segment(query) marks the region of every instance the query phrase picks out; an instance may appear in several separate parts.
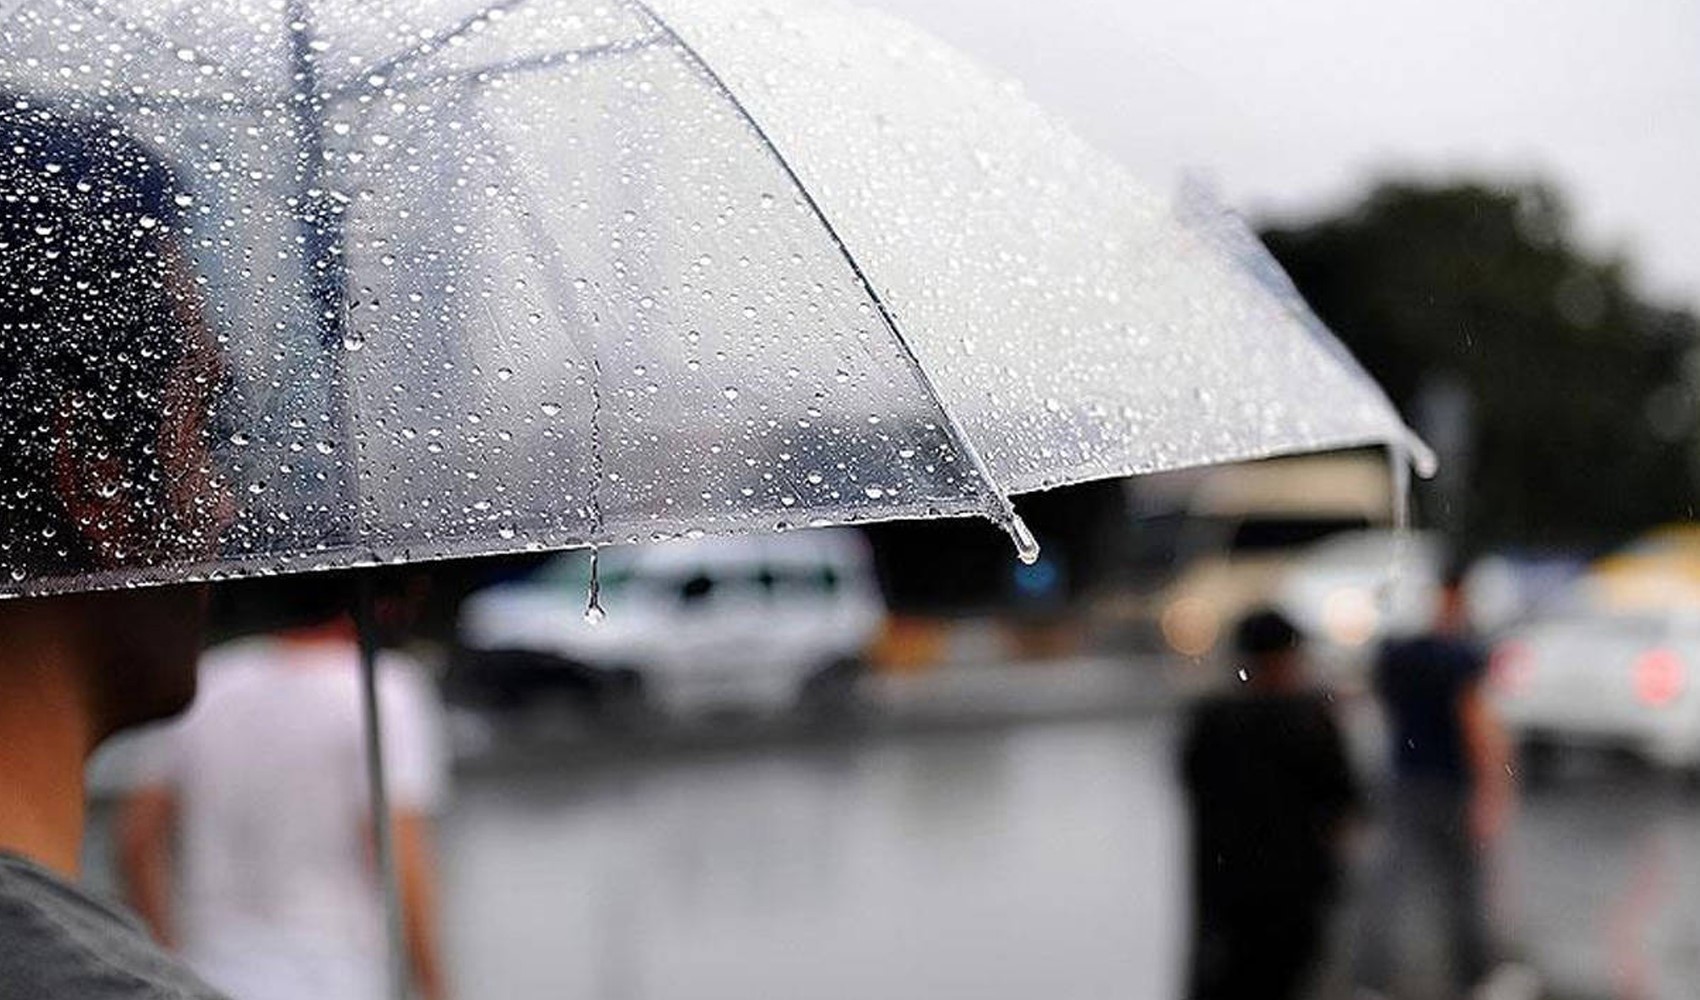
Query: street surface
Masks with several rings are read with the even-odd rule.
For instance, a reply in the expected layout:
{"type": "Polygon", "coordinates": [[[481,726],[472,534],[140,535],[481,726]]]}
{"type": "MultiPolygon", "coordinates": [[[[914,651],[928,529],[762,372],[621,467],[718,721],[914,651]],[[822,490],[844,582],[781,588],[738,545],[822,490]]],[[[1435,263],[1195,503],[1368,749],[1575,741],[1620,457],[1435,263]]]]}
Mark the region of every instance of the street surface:
{"type": "MultiPolygon", "coordinates": [[[[1172,776],[1173,716],[1150,710],[1122,717],[726,746],[467,768],[443,831],[447,928],[458,996],[600,1000],[746,1000],[750,998],[1056,1000],[1164,999],[1177,995],[1186,929],[1184,821],[1172,776]]],[[[1547,976],[1554,997],[1649,1000],[1700,996],[1700,797],[1675,781],[1624,762],[1582,758],[1563,766],[1553,783],[1528,795],[1496,876],[1494,894],[1509,944],[1547,976]]]]}
{"type": "Polygon", "coordinates": [[[745,751],[511,775],[476,775],[464,783],[443,834],[449,936],[458,996],[603,1000],[806,998],[811,1000],[1167,997],[1173,995],[1180,944],[1181,831],[1168,776],[1166,726],[1101,721],[745,751]]]}

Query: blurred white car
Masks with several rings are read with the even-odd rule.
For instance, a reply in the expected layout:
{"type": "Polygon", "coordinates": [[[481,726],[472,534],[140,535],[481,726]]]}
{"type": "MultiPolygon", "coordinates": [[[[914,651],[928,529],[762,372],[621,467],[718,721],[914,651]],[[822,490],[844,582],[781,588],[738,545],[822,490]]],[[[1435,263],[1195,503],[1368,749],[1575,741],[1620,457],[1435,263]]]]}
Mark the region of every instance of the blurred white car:
{"type": "Polygon", "coordinates": [[[1234,624],[1253,609],[1273,602],[1296,557],[1314,544],[1342,532],[1363,531],[1388,522],[1392,508],[1390,480],[1384,459],[1357,454],[1317,457],[1281,458],[1213,469],[1201,475],[1186,505],[1187,520],[1177,547],[1183,569],[1148,602],[1148,611],[1166,648],[1187,658],[1219,658],[1234,624]]]}
{"type": "Polygon", "coordinates": [[[715,538],[606,549],[601,554],[602,599],[608,615],[598,624],[586,620],[588,557],[578,552],[557,557],[530,578],[474,593],[462,607],[459,631],[462,646],[473,654],[470,674],[482,668],[507,687],[542,686],[553,680],[602,692],[632,689],[650,704],[667,712],[688,713],[721,706],[776,711],[816,698],[835,701],[847,695],[884,620],[884,608],[864,539],[854,530],[838,529],[743,537],[715,538]]]}
{"type": "Polygon", "coordinates": [[[1441,569],[1441,543],[1428,533],[1372,530],[1340,533],[1313,545],[1295,558],[1286,570],[1272,603],[1305,634],[1310,660],[1324,679],[1337,682],[1360,679],[1381,641],[1390,636],[1415,634],[1432,622],[1437,608],[1441,569]]]}
{"type": "Polygon", "coordinates": [[[1582,611],[1571,616],[1538,622],[1511,633],[1495,647],[1490,686],[1506,725],[1521,745],[1533,748],[1570,745],[1629,748],[1659,764],[1700,771],[1700,655],[1700,617],[1690,613],[1618,614],[1582,611]]]}

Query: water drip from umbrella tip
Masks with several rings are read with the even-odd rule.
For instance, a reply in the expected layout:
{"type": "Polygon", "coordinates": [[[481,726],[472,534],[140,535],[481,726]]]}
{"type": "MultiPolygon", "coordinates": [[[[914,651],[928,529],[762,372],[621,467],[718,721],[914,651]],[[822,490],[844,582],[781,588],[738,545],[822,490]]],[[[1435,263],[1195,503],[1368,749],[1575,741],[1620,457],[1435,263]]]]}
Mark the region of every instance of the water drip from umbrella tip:
{"type": "Polygon", "coordinates": [[[592,546],[590,560],[590,569],[587,600],[583,619],[592,626],[601,624],[606,618],[606,613],[601,604],[600,559],[600,549],[592,546]]]}
{"type": "Polygon", "coordinates": [[[1004,526],[1016,546],[1018,557],[1023,564],[1032,565],[1038,561],[1041,551],[1039,542],[1020,515],[1011,511],[1004,526]]]}
{"type": "Polygon", "coordinates": [[[1410,543],[1410,500],[1413,453],[1407,442],[1397,441],[1388,443],[1387,450],[1389,466],[1393,529],[1393,537],[1387,565],[1375,593],[1375,602],[1378,610],[1383,614],[1390,612],[1394,592],[1404,565],[1410,543]]]}

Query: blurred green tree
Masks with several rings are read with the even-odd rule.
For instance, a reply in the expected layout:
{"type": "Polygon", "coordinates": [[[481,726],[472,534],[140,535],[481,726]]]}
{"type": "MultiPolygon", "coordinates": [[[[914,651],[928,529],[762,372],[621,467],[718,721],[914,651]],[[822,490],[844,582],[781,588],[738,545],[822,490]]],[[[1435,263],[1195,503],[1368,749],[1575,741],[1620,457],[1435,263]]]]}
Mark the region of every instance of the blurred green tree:
{"type": "Polygon", "coordinates": [[[1694,515],[1700,442],[1695,362],[1700,326],[1692,312],[1652,304],[1634,291],[1624,260],[1588,254],[1578,244],[1562,199],[1549,186],[1385,182],[1343,213],[1302,224],[1269,227],[1261,236],[1316,311],[1378,379],[1407,416],[1418,420],[1444,386],[1469,412],[1448,480],[1418,492],[1425,522],[1453,533],[1463,546],[1601,546],[1653,524],[1694,515]]]}

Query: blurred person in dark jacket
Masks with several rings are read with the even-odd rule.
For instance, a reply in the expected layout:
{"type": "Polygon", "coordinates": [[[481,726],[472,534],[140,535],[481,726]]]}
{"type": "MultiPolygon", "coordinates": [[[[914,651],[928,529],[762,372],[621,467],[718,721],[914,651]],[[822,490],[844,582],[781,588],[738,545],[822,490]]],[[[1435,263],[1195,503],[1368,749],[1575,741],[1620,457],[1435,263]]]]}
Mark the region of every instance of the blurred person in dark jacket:
{"type": "Polygon", "coordinates": [[[1328,698],[1305,682],[1299,631],[1279,613],[1260,610],[1238,626],[1235,643],[1242,665],[1238,690],[1204,699],[1195,709],[1182,748],[1183,781],[1191,804],[1195,925],[1189,997],[1193,1000],[1281,1000],[1299,995],[1316,965],[1339,882],[1344,831],[1359,806],[1359,793],[1328,698]]]}
{"type": "Polygon", "coordinates": [[[1419,874],[1432,878],[1444,913],[1453,995],[1462,996],[1481,986],[1480,995],[1520,995],[1515,988],[1487,983],[1494,969],[1482,889],[1482,855],[1506,827],[1514,799],[1507,743],[1484,689],[1487,654],[1471,637],[1461,569],[1452,566],[1443,578],[1436,620],[1427,634],[1390,641],[1382,648],[1374,681],[1388,723],[1392,768],[1384,845],[1367,912],[1357,972],[1368,997],[1391,989],[1397,972],[1393,944],[1419,874]]]}

